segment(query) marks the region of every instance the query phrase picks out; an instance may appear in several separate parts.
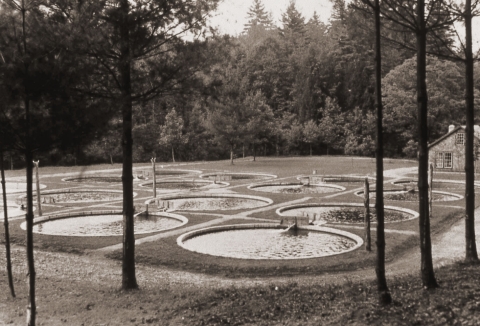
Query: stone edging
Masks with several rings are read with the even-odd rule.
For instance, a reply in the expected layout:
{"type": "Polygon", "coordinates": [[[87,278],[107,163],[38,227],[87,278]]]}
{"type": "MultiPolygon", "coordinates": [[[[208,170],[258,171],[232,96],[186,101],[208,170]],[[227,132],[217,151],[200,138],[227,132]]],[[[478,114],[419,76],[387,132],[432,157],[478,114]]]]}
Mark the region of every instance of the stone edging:
{"type": "MultiPolygon", "coordinates": [[[[292,209],[297,208],[320,207],[334,207],[338,206],[349,207],[359,207],[363,209],[364,205],[359,203],[344,203],[338,202],[340,203],[314,203],[294,205],[287,206],[278,208],[275,213],[280,216],[287,216],[282,212],[292,209]]],[[[385,221],[385,224],[390,223],[397,223],[412,220],[419,217],[419,213],[411,209],[394,206],[385,205],[384,208],[395,211],[406,213],[413,217],[399,221],[388,221],[390,222],[385,221]]],[[[360,223],[347,223],[331,222],[327,222],[330,224],[362,224],[360,223]]],[[[370,208],[375,208],[375,204],[370,204],[370,208]]],[[[376,222],[372,222],[372,224],[376,224],[376,222]]]]}
{"type": "MultiPolygon", "coordinates": [[[[249,229],[261,229],[265,228],[270,229],[286,229],[286,227],[278,224],[266,223],[260,223],[258,224],[245,224],[229,225],[210,227],[192,231],[183,234],[177,238],[177,245],[187,250],[199,253],[199,252],[185,248],[184,241],[188,240],[189,238],[203,234],[222,231],[249,229]]],[[[230,257],[233,259],[242,259],[265,260],[290,260],[322,258],[346,253],[357,249],[363,245],[363,239],[355,234],[341,230],[327,227],[311,226],[299,226],[299,230],[305,230],[328,233],[343,236],[353,240],[358,244],[344,251],[319,257],[310,257],[306,258],[304,257],[294,258],[296,257],[288,258],[271,259],[259,258],[236,258],[230,257]]],[[[218,256],[211,255],[211,256],[218,257],[218,256]]]]}

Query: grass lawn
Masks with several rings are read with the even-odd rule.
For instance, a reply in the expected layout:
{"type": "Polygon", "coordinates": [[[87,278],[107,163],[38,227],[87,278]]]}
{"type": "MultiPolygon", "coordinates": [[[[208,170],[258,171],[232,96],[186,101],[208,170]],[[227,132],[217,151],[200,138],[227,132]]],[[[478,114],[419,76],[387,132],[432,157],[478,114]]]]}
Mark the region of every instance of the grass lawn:
{"type": "MultiPolygon", "coordinates": [[[[121,279],[121,250],[110,252],[108,258],[85,253],[103,247],[121,243],[122,237],[71,237],[34,234],[37,280],[38,325],[305,325],[477,325],[480,317],[480,269],[478,265],[457,264],[437,269],[436,275],[441,287],[435,290],[423,290],[417,270],[408,270],[409,260],[418,250],[418,219],[386,224],[386,259],[389,263],[406,265],[407,269],[400,274],[389,268],[387,278],[394,302],[388,306],[378,305],[374,269],[376,258],[375,231],[372,231],[372,252],[366,252],[363,247],[351,252],[330,257],[292,260],[256,260],[225,258],[195,253],[176,245],[177,234],[135,246],[140,290],[124,292],[119,290],[121,279]]],[[[374,175],[375,163],[372,158],[328,157],[314,157],[266,158],[260,157],[255,161],[238,159],[232,167],[228,161],[164,164],[164,168],[195,169],[206,173],[220,171],[276,174],[282,182],[296,181],[297,175],[310,175],[314,169],[321,175],[374,175]]],[[[225,191],[267,197],[279,206],[240,211],[215,211],[228,219],[205,212],[174,212],[188,217],[190,222],[179,230],[205,222],[218,221],[217,225],[255,223],[254,219],[242,218],[241,212],[252,218],[279,220],[274,210],[288,202],[308,197],[305,203],[362,203],[364,198],[353,195],[353,190],[363,188],[362,183],[340,184],[347,188],[345,192],[320,194],[274,194],[250,190],[246,187],[252,183],[279,182],[273,180],[234,180],[225,191]]],[[[24,251],[25,233],[19,226],[22,220],[11,220],[10,225],[11,239],[14,244],[13,261],[17,299],[9,296],[5,269],[0,270],[0,324],[24,324],[28,291],[25,282],[25,255],[24,251]]],[[[40,169],[41,175],[56,174],[42,179],[48,190],[80,186],[118,190],[120,185],[63,183],[58,174],[105,170],[120,169],[118,164],[87,167],[46,167],[40,169]]],[[[432,237],[439,236],[462,218],[464,199],[448,202],[435,202],[431,222],[432,237]]],[[[87,210],[121,208],[121,202],[80,204],[78,208],[87,210]]],[[[385,170],[417,166],[413,161],[386,159],[385,170]]],[[[362,224],[353,225],[327,224],[363,237],[362,224]]],[[[418,210],[418,203],[387,200],[385,204],[418,210]]],[[[135,187],[138,205],[152,195],[150,191],[135,187]]],[[[44,206],[47,214],[76,207],[44,206]]],[[[7,177],[23,176],[25,171],[8,171],[7,177]]],[[[154,234],[161,235],[165,231],[135,237],[139,239],[154,234]]],[[[462,188],[445,190],[462,194],[462,188]]],[[[149,163],[136,165],[150,169],[149,163]]],[[[10,195],[10,201],[18,195],[10,195]]]]}

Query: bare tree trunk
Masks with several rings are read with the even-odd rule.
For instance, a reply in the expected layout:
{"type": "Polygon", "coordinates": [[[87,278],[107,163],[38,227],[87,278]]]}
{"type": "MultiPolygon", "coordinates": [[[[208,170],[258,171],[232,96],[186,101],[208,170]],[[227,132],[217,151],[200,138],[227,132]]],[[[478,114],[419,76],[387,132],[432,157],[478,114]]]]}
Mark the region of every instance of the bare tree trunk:
{"type": "Polygon", "coordinates": [[[369,194],[370,194],[368,177],[365,178],[364,187],[364,202],[365,212],[364,217],[365,239],[365,247],[366,251],[371,251],[371,245],[370,214],[370,207],[369,194]]]}
{"type": "Polygon", "coordinates": [[[465,226],[466,254],[465,259],[468,262],[479,262],[476,245],[475,232],[475,190],[474,181],[475,177],[474,158],[474,78],[474,69],[472,49],[472,9],[471,0],[466,0],[464,17],[465,21],[466,42],[465,51],[466,87],[465,99],[466,103],[466,121],[465,166],[466,187],[465,190],[465,203],[466,207],[465,226]]]}
{"type": "Polygon", "coordinates": [[[432,256],[429,212],[428,199],[428,122],[427,117],[428,105],[428,101],[426,81],[426,32],[427,32],[425,20],[425,0],[418,0],[416,9],[417,33],[417,110],[419,138],[418,151],[419,166],[418,171],[419,205],[419,226],[420,240],[421,262],[421,277],[423,286],[429,289],[439,287],[434,274],[432,256]]]}
{"type": "Polygon", "coordinates": [[[246,145],[242,144],[242,154],[243,160],[245,157],[245,146],[246,145]]]}
{"type": "Polygon", "coordinates": [[[111,165],[114,165],[113,158],[112,154],[109,154],[110,158],[110,161],[111,165]]]}
{"type": "Polygon", "coordinates": [[[6,263],[8,278],[9,286],[12,297],[15,297],[15,293],[14,288],[12,271],[11,256],[10,246],[9,229],[8,215],[7,198],[5,180],[3,150],[0,150],[0,166],[1,174],[2,192],[4,212],[4,223],[5,241],[6,259],[6,263]]]}
{"type": "MultiPolygon", "coordinates": [[[[28,280],[29,284],[28,303],[26,316],[27,326],[35,326],[36,322],[36,301],[35,287],[36,275],[34,263],[33,238],[33,221],[34,217],[33,210],[33,167],[31,137],[31,130],[30,126],[31,122],[30,111],[30,96],[28,84],[29,84],[29,63],[28,60],[23,61],[25,66],[24,77],[24,85],[25,131],[25,155],[26,167],[27,197],[26,230],[27,235],[26,245],[26,249],[28,269],[28,280]]],[[[21,11],[22,17],[22,22],[23,54],[27,57],[26,26],[26,5],[24,1],[22,1],[21,11]]]]}
{"type": "Polygon", "coordinates": [[[253,161],[257,160],[256,159],[256,151],[255,142],[253,142],[253,161]]]}
{"type": "Polygon", "coordinates": [[[175,158],[173,145],[171,148],[172,156],[172,162],[175,162],[175,158]]]}
{"type": "Polygon", "coordinates": [[[231,145],[230,153],[230,157],[231,165],[234,165],[233,158],[234,153],[233,150],[233,145],[231,145]]]}
{"type": "Polygon", "coordinates": [[[122,175],[123,195],[123,250],[122,273],[122,288],[126,290],[138,288],[135,272],[135,248],[134,225],[133,184],[133,173],[132,150],[133,141],[132,136],[132,95],[131,84],[131,60],[128,17],[129,17],[129,0],[120,0],[120,6],[122,23],[120,29],[120,54],[121,58],[120,63],[120,71],[122,87],[121,103],[122,107],[123,125],[122,149],[123,157],[122,175]]]}
{"type": "Polygon", "coordinates": [[[377,278],[377,288],[379,296],[379,302],[382,304],[390,304],[392,300],[386,281],[385,266],[385,242],[384,221],[385,217],[383,191],[384,193],[383,181],[384,183],[383,175],[384,171],[383,162],[384,155],[383,142],[383,126],[382,122],[383,118],[382,86],[381,38],[380,7],[379,0],[375,0],[374,4],[375,26],[375,86],[376,122],[376,199],[375,206],[377,218],[377,262],[375,270],[377,278]]]}

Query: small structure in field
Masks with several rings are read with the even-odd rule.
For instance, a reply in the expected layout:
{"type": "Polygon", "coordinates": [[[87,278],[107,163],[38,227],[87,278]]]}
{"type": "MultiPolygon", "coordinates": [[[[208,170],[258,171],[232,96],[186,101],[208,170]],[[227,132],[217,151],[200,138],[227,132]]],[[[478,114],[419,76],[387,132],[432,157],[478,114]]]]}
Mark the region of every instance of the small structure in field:
{"type": "MultiPolygon", "coordinates": [[[[438,139],[429,145],[429,162],[433,163],[435,169],[439,170],[459,172],[457,171],[464,171],[465,163],[465,126],[459,126],[449,125],[448,133],[438,139]]],[[[475,140],[474,138],[475,157],[477,157],[479,153],[480,135],[480,126],[475,124],[474,129],[475,140]]]]}

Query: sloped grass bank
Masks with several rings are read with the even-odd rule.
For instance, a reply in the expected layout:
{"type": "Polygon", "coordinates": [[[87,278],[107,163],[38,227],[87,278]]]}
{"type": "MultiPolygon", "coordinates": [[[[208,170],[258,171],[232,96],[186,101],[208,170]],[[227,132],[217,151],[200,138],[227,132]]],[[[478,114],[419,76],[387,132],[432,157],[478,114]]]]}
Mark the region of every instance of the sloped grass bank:
{"type": "Polygon", "coordinates": [[[389,278],[388,282],[394,302],[388,306],[378,305],[375,282],[345,282],[341,284],[321,285],[304,282],[245,288],[233,288],[215,291],[191,298],[184,308],[183,318],[186,325],[345,325],[349,324],[360,325],[477,325],[480,317],[480,285],[477,281],[480,276],[480,265],[471,265],[458,264],[439,269],[436,275],[441,287],[434,290],[426,290],[422,288],[419,277],[405,276],[394,279],[389,278]]]}
{"type": "MultiPolygon", "coordinates": [[[[207,286],[201,288],[172,284],[165,279],[161,285],[140,287],[138,291],[120,292],[120,279],[102,281],[101,286],[92,280],[93,275],[76,277],[72,280],[63,278],[61,271],[62,266],[57,266],[59,272],[37,276],[38,325],[141,325],[146,324],[171,326],[188,325],[195,326],[210,325],[214,326],[235,325],[402,325],[477,325],[480,318],[480,266],[475,265],[458,264],[437,269],[436,275],[441,287],[432,291],[423,289],[417,271],[393,278],[387,275],[387,280],[394,302],[388,306],[378,305],[373,268],[368,280],[350,280],[339,276],[337,281],[325,284],[320,277],[303,278],[289,282],[282,280],[261,284],[222,288],[207,286]]],[[[0,323],[18,325],[25,324],[25,304],[28,292],[22,275],[16,278],[17,299],[9,297],[6,272],[2,269],[0,273],[0,288],[4,289],[0,314],[0,323]]]]}

